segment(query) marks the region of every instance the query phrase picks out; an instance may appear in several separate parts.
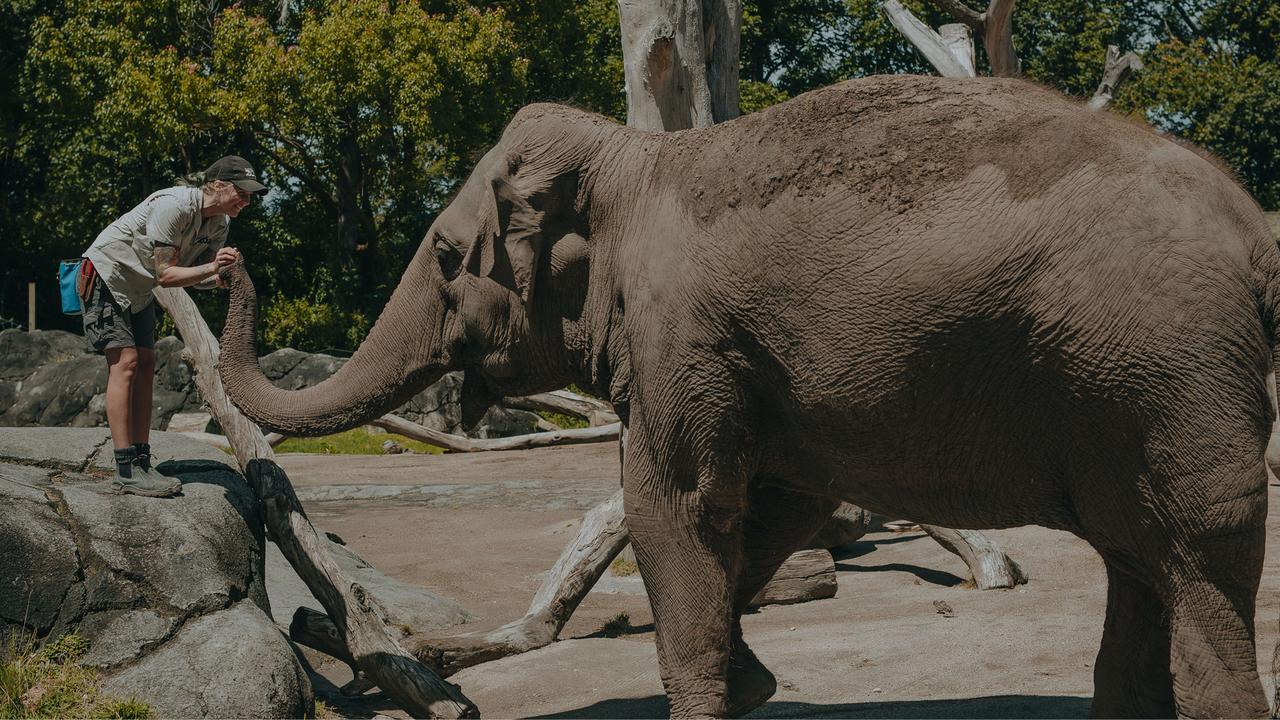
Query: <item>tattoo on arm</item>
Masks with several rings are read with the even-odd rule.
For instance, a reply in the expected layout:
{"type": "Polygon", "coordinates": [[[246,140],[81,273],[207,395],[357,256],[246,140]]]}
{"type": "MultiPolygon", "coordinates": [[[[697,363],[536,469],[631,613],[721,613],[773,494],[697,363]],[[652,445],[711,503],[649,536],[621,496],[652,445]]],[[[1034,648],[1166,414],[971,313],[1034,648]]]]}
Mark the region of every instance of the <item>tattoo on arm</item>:
{"type": "Polygon", "coordinates": [[[156,245],[153,250],[154,263],[157,276],[161,275],[166,269],[177,264],[178,260],[178,254],[177,249],[171,246],[163,245],[156,245]]]}

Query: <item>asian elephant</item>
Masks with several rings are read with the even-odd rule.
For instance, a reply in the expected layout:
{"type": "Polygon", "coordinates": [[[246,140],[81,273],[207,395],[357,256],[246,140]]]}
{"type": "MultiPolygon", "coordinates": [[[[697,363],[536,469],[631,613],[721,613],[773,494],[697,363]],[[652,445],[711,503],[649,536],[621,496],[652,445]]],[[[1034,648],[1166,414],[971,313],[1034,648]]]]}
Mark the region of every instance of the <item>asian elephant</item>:
{"type": "Polygon", "coordinates": [[[256,311],[251,282],[236,268],[221,363],[225,387],[238,406],[263,427],[291,434],[323,434],[359,425],[390,410],[450,369],[465,368],[470,417],[490,398],[546,391],[573,383],[610,399],[626,425],[623,481],[627,519],[654,614],[661,672],[673,716],[739,715],[767,700],[775,683],[742,638],[739,615],[785,557],[804,544],[842,499],[882,514],[957,528],[996,528],[1035,524],[1074,532],[1097,548],[1108,570],[1107,615],[1095,672],[1095,716],[1261,716],[1269,711],[1255,663],[1254,612],[1263,556],[1267,487],[1264,453],[1275,412],[1268,390],[1280,298],[1280,254],[1254,201],[1214,161],[1121,117],[1091,111],[1051,91],[1017,80],[885,76],[841,83],[714,127],[671,133],[643,133],[573,108],[541,104],[522,109],[431,227],[387,307],[355,357],[326,383],[300,391],[277,390],[259,373],[252,341],[256,311]]]}

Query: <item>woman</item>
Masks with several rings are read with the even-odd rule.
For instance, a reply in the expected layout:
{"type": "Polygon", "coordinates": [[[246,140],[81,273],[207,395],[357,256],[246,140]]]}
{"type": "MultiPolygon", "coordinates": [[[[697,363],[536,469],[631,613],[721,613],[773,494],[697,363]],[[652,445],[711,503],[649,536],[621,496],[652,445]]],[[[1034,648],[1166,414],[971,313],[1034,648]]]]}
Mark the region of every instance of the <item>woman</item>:
{"type": "Polygon", "coordinates": [[[194,287],[207,290],[222,285],[217,273],[220,268],[235,263],[240,254],[234,248],[224,247],[229,221],[250,203],[253,194],[265,191],[248,162],[236,155],[220,158],[204,172],[198,186],[177,186],[158,191],[104,229],[83,255],[86,261],[83,322],[86,336],[95,351],[106,355],[109,372],[106,393],[106,412],[112,438],[117,471],[111,485],[116,492],[156,497],[171,497],[179,491],[180,483],[151,469],[149,438],[155,358],[155,314],[152,290],[157,287],[194,287]]]}

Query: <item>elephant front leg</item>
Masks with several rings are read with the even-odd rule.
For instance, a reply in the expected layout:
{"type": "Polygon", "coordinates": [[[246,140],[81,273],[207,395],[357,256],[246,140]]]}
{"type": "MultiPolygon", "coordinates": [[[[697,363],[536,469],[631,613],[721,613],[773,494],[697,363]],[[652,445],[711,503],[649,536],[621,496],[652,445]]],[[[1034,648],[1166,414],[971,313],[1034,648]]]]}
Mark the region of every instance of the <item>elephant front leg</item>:
{"type": "Polygon", "coordinates": [[[805,494],[761,483],[751,488],[744,526],[744,549],[743,566],[735,592],[732,653],[729,666],[727,714],[730,718],[744,715],[768,700],[776,691],[776,678],[756,657],[744,639],[741,624],[741,617],[754,597],[769,583],[778,569],[792,553],[805,547],[841,503],[837,500],[805,494]]]}
{"type": "Polygon", "coordinates": [[[624,466],[624,490],[626,515],[638,563],[649,596],[654,619],[661,674],[673,717],[724,717],[727,713],[727,676],[730,654],[735,584],[742,567],[742,525],[746,484],[735,469],[691,467],[679,472],[654,466],[655,455],[640,446],[643,440],[633,431],[624,466]]]}

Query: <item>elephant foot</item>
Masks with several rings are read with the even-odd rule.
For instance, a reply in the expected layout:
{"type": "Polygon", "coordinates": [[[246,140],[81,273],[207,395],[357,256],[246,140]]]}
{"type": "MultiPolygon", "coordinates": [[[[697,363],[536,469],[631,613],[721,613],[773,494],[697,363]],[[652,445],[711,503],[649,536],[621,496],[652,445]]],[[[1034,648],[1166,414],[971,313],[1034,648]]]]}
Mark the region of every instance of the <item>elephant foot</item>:
{"type": "Polygon", "coordinates": [[[744,644],[736,644],[730,660],[727,680],[726,713],[727,717],[740,717],[750,712],[764,703],[774,695],[777,685],[775,676],[759,661],[751,650],[744,644]]]}

